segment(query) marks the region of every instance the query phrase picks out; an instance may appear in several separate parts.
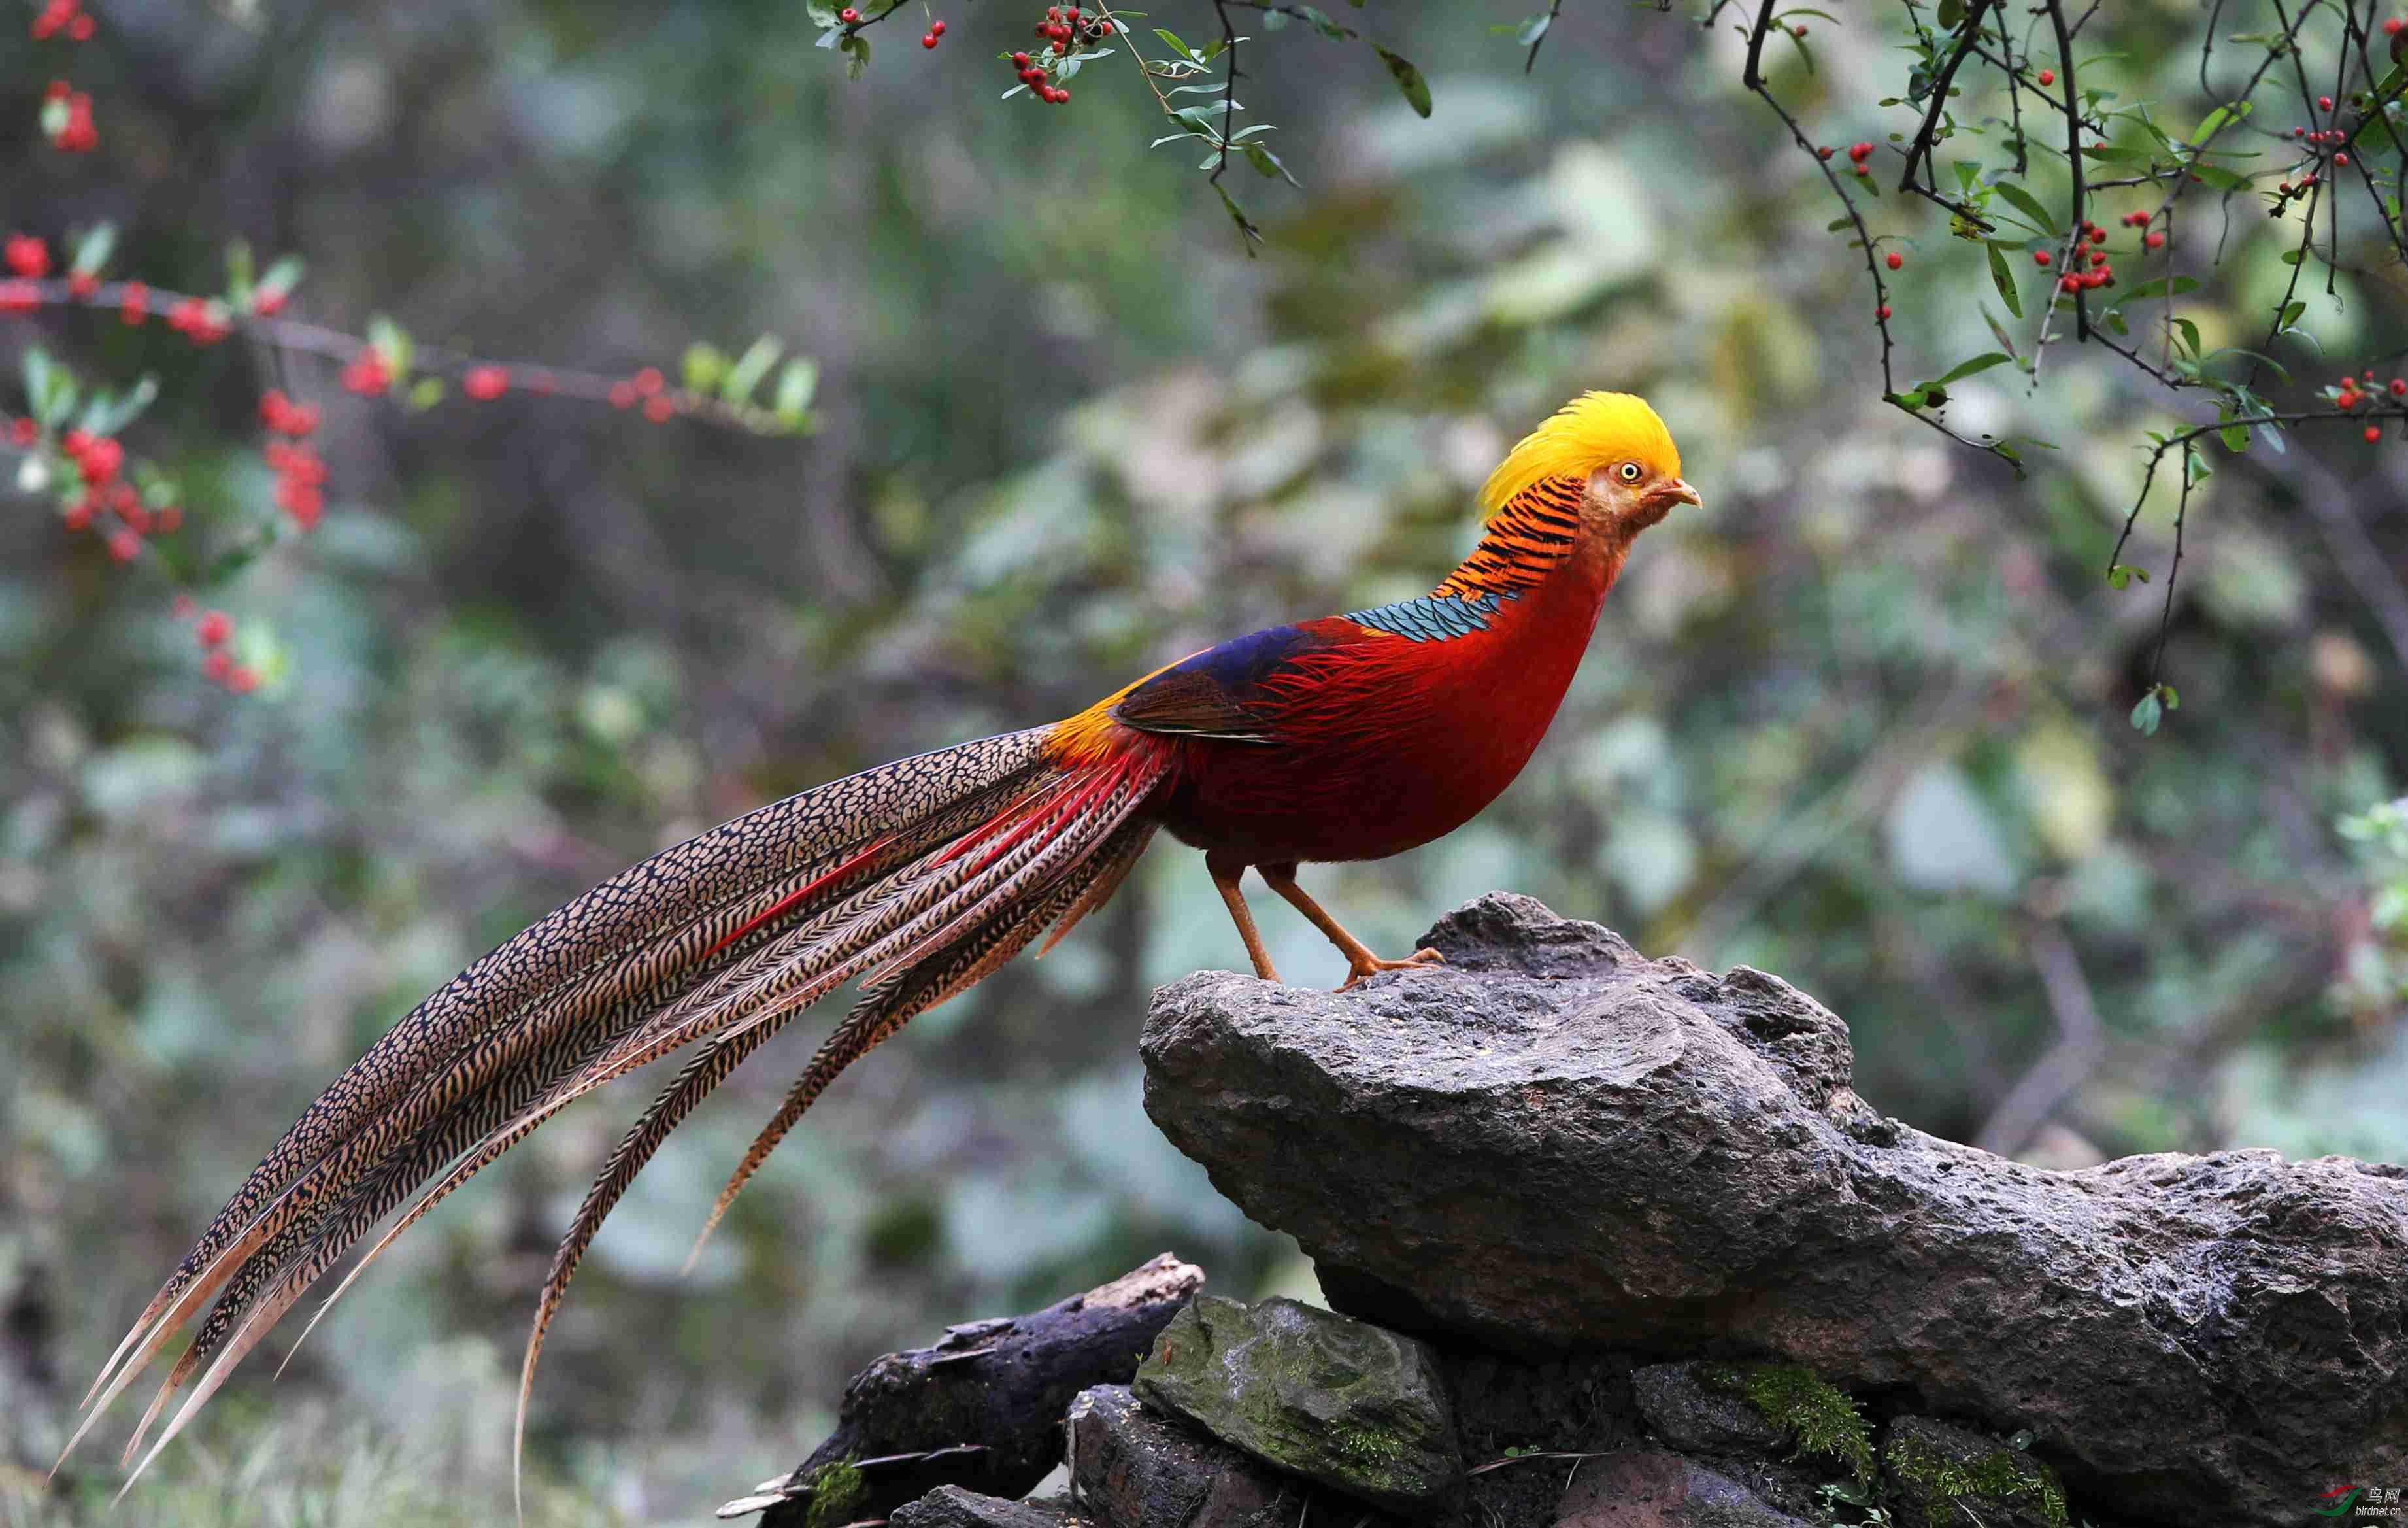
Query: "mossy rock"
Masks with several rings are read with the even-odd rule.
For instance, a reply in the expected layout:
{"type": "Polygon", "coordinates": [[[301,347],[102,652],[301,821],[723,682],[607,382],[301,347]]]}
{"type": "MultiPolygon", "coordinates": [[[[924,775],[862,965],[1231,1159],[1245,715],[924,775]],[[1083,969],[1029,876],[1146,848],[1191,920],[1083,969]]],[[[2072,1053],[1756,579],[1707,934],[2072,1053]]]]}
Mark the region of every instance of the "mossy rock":
{"type": "Polygon", "coordinates": [[[866,1478],[851,1457],[825,1464],[813,1473],[808,1482],[810,1492],[805,1528],[838,1528],[855,1520],[867,1505],[870,1494],[866,1478]]]}
{"type": "Polygon", "coordinates": [[[1463,1477],[1463,1463],[1451,1407],[1431,1350],[1419,1341],[1282,1298],[1249,1306],[1225,1298],[1199,1298],[1165,1327],[1132,1386],[1139,1398],[1276,1467],[1393,1510],[1409,1512],[1426,1506],[1463,1477]]]}
{"type": "Polygon", "coordinates": [[[1849,1396],[1802,1365],[1770,1363],[1708,1363],[1698,1369],[1698,1377],[1708,1387],[1743,1397],[1770,1422],[1783,1431],[1792,1441],[1798,1457],[1817,1457],[1845,1471],[1860,1484],[1870,1484],[1876,1474],[1872,1428],[1849,1396]]]}
{"type": "Polygon", "coordinates": [[[1888,1483],[1887,1501],[1900,1528],[2068,1528],[2069,1519],[2062,1485],[2053,1468],[2005,1442],[1975,1431],[1928,1419],[1909,1417],[1891,1423],[1882,1449],[1882,1465],[1888,1483]]]}

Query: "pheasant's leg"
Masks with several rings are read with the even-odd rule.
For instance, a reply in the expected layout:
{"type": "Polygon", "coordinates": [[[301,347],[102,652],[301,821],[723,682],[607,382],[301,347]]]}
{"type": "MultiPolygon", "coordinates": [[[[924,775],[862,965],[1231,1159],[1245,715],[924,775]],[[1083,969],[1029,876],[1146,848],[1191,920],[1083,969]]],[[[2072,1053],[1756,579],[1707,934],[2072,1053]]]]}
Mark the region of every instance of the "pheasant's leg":
{"type": "Polygon", "coordinates": [[[1259,978],[1276,983],[1281,980],[1262,941],[1240,884],[1245,866],[1208,851],[1206,858],[1206,867],[1230,913],[1259,978]]]}
{"type": "Polygon", "coordinates": [[[1258,867],[1267,884],[1315,925],[1348,959],[1351,975],[1339,990],[1345,990],[1367,977],[1383,971],[1425,969],[1443,960],[1437,950],[1424,947],[1406,959],[1393,960],[1377,958],[1304,891],[1296,879],[1296,865],[1291,863],[1258,867]]]}

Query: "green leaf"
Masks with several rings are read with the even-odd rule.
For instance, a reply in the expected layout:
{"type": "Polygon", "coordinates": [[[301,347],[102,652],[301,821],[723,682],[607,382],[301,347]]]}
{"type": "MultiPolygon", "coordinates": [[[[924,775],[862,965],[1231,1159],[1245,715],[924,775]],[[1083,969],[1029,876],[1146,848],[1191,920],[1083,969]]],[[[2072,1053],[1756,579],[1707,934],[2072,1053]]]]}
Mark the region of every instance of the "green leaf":
{"type": "Polygon", "coordinates": [[[2157,691],[2154,687],[2136,705],[2130,714],[2130,725],[2145,736],[2154,736],[2158,729],[2165,710],[2157,691]]]}
{"type": "MultiPolygon", "coordinates": [[[[2022,314],[2019,297],[2012,271],[1999,245],[1993,241],[1987,245],[1991,273],[1995,287],[2011,315],[2020,318],[2022,314]]],[[[1994,333],[2000,333],[2002,340],[2004,337],[1993,320],[1992,326],[1994,333]]]]}
{"type": "Polygon", "coordinates": [[[740,407],[748,404],[754,390],[782,353],[782,342],[771,336],[764,335],[755,340],[728,370],[720,389],[723,399],[732,405],[740,407]]]}
{"type": "Polygon", "coordinates": [[[2037,199],[2014,182],[2001,180],[1995,186],[1997,193],[2054,238],[2059,231],[2052,217],[2037,199]]]}
{"type": "Polygon", "coordinates": [[[689,345],[681,359],[681,373],[683,385],[689,390],[707,394],[713,390],[726,375],[730,364],[726,355],[715,346],[703,342],[695,342],[689,345]]]}
{"type": "Polygon", "coordinates": [[[95,396],[87,407],[81,421],[82,427],[96,435],[115,436],[140,416],[159,396],[160,384],[155,376],[146,374],[138,380],[134,388],[121,398],[106,393],[95,396]]]}
{"type": "Polygon", "coordinates": [[[2189,277],[2174,277],[2153,280],[2134,287],[2118,300],[2118,307],[2131,303],[2169,296],[2180,296],[2198,289],[2200,284],[2196,279],[2189,277]]]}
{"type": "Polygon", "coordinates": [[[1293,187],[1301,185],[1274,153],[1259,143],[1246,143],[1241,146],[1243,154],[1258,173],[1266,177],[1283,177],[1293,187]]]}
{"type": "Polygon", "coordinates": [[[2220,166],[2200,163],[2191,166],[2191,174],[2203,183],[2221,191],[2235,192],[2250,190],[2253,182],[2243,176],[2220,166]]]}
{"type": "Polygon", "coordinates": [[[1536,45],[1546,34],[1553,21],[1552,13],[1541,12],[1523,24],[1516,35],[1517,45],[1526,48],[1536,45]]]}
{"type": "Polygon", "coordinates": [[[229,243],[227,251],[228,290],[234,304],[238,310],[247,308],[250,294],[254,284],[254,268],[252,252],[247,240],[237,238],[229,243]]]}
{"type": "Polygon", "coordinates": [[[288,254],[280,257],[270,265],[257,284],[258,293],[288,294],[296,287],[304,273],[305,267],[302,259],[296,255],[288,254]]]}
{"type": "Polygon", "coordinates": [[[1261,241],[1263,237],[1258,227],[1254,224],[1229,193],[1216,182],[1214,186],[1226,211],[1240,233],[1251,257],[1254,244],[1261,241]]]}
{"type": "Polygon", "coordinates": [[[117,231],[115,223],[104,222],[83,236],[78,245],[70,268],[73,273],[86,274],[96,273],[106,263],[116,242],[117,231]]]}
{"type": "Polygon", "coordinates": [[[2172,326],[2183,336],[2184,342],[2195,360],[2200,355],[2200,339],[2196,324],[2192,320],[2177,317],[2172,320],[2172,326]]]}
{"type": "Polygon", "coordinates": [[[1350,29],[1337,22],[1316,7],[1309,5],[1301,5],[1297,7],[1297,12],[1305,22],[1329,39],[1342,41],[1351,39],[1355,34],[1350,29]]]}
{"type": "Polygon", "coordinates": [[[413,352],[412,342],[407,333],[386,315],[378,314],[371,317],[367,333],[369,343],[383,359],[394,380],[397,382],[408,374],[413,352]]]}
{"type": "Polygon", "coordinates": [[[1176,34],[1166,29],[1157,27],[1154,29],[1155,36],[1183,58],[1190,56],[1194,50],[1176,34]]]}
{"type": "Polygon", "coordinates": [[[1978,355],[1960,364],[1937,380],[1931,386],[1942,386],[2009,362],[2011,356],[2003,353],[1992,352],[1978,355]]]}
{"type": "Polygon", "coordinates": [[[2243,101],[2214,108],[2201,122],[2187,141],[2194,148],[2203,145],[2229,122],[2243,119],[2250,113],[2250,103],[2243,101]]]}
{"type": "MultiPolygon", "coordinates": [[[[1417,114],[1426,119],[1432,114],[1432,100],[1426,82],[1419,70],[1410,62],[1387,49],[1375,44],[1374,49],[1386,65],[1399,89],[1417,114]]],[[[1238,215],[1241,224],[1246,225],[1241,215],[1238,215]]]]}
{"type": "Polygon", "coordinates": [[[430,409],[441,401],[445,395],[446,387],[442,378],[428,376],[421,379],[413,385],[406,398],[407,407],[416,412],[430,409]]]}
{"type": "Polygon", "coordinates": [[[2111,588],[2120,591],[2126,589],[2133,580],[2145,584],[2149,582],[2150,576],[2145,569],[2119,563],[2112,566],[2107,574],[2107,581],[2111,588]]]}
{"type": "MultiPolygon", "coordinates": [[[[803,424],[818,381],[817,364],[806,356],[788,360],[781,371],[775,398],[774,412],[781,423],[790,428],[797,428],[803,424]]],[[[746,359],[750,360],[752,353],[749,351],[746,359]]]]}

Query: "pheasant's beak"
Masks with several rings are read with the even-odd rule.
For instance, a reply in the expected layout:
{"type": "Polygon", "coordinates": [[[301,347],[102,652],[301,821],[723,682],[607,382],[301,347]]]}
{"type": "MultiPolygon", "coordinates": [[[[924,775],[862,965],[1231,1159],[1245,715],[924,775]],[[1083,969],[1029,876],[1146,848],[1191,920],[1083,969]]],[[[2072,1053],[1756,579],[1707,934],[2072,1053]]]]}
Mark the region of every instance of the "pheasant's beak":
{"type": "Polygon", "coordinates": [[[1701,506],[1702,500],[1697,490],[1684,480],[1676,477],[1659,487],[1652,497],[1668,508],[1673,503],[1685,503],[1693,506],[1701,506]]]}

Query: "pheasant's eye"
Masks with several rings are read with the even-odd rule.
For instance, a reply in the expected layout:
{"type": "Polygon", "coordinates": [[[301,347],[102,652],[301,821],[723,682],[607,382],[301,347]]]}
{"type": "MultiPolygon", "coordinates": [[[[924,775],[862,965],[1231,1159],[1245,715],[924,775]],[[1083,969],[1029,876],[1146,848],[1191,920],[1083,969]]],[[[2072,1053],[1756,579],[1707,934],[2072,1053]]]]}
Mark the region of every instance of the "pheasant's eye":
{"type": "Polygon", "coordinates": [[[1619,468],[1619,474],[1626,483],[1636,483],[1641,476],[1641,469],[1637,463],[1627,462],[1619,468]]]}

